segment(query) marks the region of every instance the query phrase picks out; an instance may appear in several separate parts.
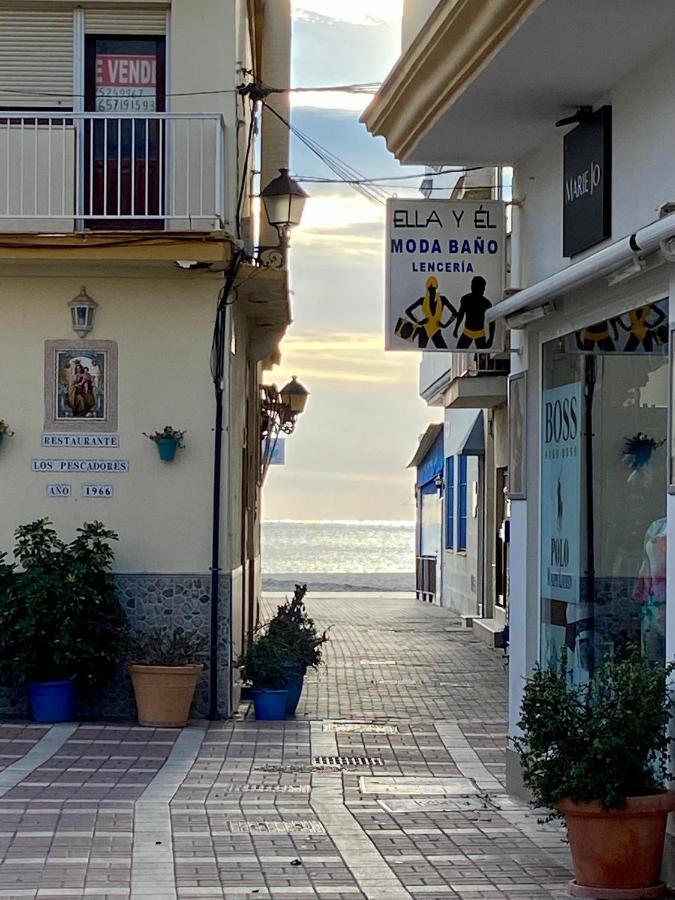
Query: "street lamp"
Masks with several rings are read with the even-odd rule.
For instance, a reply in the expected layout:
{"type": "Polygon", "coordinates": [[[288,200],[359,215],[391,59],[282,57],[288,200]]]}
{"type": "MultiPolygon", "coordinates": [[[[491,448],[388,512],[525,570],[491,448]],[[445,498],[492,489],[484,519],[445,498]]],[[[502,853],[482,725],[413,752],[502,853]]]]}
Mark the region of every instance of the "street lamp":
{"type": "Polygon", "coordinates": [[[290,382],[280,390],[274,385],[261,385],[261,440],[262,450],[261,455],[260,484],[262,484],[276,447],[280,433],[288,435],[293,433],[296,425],[297,417],[304,411],[309,393],[294,375],[290,382]]]}
{"type": "Polygon", "coordinates": [[[291,381],[279,392],[282,403],[290,412],[293,417],[296,417],[304,411],[309,393],[303,385],[297,380],[297,376],[292,376],[291,381]]]}
{"type": "Polygon", "coordinates": [[[288,173],[288,169],[282,168],[279,176],[271,181],[261,192],[261,197],[269,224],[276,229],[279,237],[279,246],[275,248],[266,247],[260,248],[259,259],[266,264],[279,269],[285,265],[289,243],[291,229],[300,224],[304,208],[308,195],[304,190],[288,173]]]}

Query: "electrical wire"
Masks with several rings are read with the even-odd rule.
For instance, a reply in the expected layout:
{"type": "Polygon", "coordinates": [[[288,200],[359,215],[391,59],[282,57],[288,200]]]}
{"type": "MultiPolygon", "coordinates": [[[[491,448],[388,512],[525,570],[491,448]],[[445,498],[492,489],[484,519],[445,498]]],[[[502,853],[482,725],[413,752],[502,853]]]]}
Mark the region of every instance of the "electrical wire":
{"type": "Polygon", "coordinates": [[[297,175],[293,177],[296,181],[305,183],[326,184],[340,183],[349,184],[375,184],[381,186],[385,186],[381,182],[401,181],[405,180],[425,178],[429,178],[447,174],[463,174],[476,171],[494,169],[496,166],[475,166],[471,167],[455,167],[445,168],[437,172],[429,173],[423,172],[401,175],[373,176],[374,177],[359,179],[337,179],[325,178],[318,176],[309,176],[297,175]]]}
{"type": "MultiPolygon", "coordinates": [[[[285,94],[286,93],[327,92],[363,94],[375,94],[380,83],[345,84],[343,85],[307,87],[273,88],[260,85],[271,93],[285,94]]],[[[83,99],[86,94],[75,92],[59,92],[5,88],[0,88],[0,95],[6,95],[32,97],[49,97],[65,99],[83,99]]],[[[217,89],[197,91],[172,92],[162,95],[168,98],[175,97],[209,96],[236,93],[240,93],[240,88],[231,88],[229,89],[217,89]]]]}
{"type": "Polygon", "coordinates": [[[264,107],[283,123],[297,138],[343,181],[350,184],[356,191],[377,205],[384,205],[388,195],[376,185],[369,184],[365,176],[335,155],[286,119],[266,101],[263,101],[264,107]]]}

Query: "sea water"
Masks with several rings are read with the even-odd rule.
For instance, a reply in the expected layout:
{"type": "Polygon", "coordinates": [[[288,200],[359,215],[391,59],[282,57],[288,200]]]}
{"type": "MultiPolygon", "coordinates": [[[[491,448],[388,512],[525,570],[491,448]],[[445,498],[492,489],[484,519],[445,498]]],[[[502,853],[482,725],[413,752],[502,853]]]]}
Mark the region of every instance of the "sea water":
{"type": "Polygon", "coordinates": [[[310,589],[335,590],[365,589],[372,590],[414,590],[415,550],[415,523],[408,521],[293,521],[266,521],[262,527],[262,561],[265,587],[269,590],[288,590],[295,580],[308,582],[310,589]]]}

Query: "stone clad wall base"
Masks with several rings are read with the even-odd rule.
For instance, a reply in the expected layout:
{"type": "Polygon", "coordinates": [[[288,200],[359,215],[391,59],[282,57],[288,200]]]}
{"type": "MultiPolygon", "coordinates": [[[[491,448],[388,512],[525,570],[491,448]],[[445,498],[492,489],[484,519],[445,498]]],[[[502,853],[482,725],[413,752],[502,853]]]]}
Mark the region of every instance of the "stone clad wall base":
{"type": "MultiPolygon", "coordinates": [[[[131,631],[143,631],[165,626],[172,631],[177,627],[204,635],[206,642],[205,670],[199,680],[191,712],[191,717],[202,718],[207,715],[209,707],[209,687],[208,643],[210,631],[210,574],[120,574],[116,576],[120,601],[126,613],[131,631]]],[[[135,720],[136,710],[131,683],[126,670],[126,665],[122,663],[114,680],[92,694],[78,693],[76,715],[77,719],[116,719],[135,720]]],[[[219,714],[224,717],[229,715],[229,698],[227,689],[229,666],[227,643],[230,578],[227,572],[221,575],[220,617],[221,647],[219,687],[219,714]]],[[[0,716],[25,718],[29,716],[24,689],[0,688],[0,716]]]]}

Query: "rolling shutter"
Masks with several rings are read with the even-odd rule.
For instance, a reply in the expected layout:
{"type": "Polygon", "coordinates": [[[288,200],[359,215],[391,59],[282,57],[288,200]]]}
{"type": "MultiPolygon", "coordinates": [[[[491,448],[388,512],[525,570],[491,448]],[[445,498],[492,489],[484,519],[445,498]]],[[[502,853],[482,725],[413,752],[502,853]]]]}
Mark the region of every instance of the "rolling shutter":
{"type": "Polygon", "coordinates": [[[166,31],[166,9],[120,9],[108,8],[106,9],[85,9],[85,31],[89,34],[125,35],[163,35],[166,31]]]}
{"type": "Polygon", "coordinates": [[[0,10],[0,105],[4,108],[25,109],[39,107],[72,109],[73,76],[73,12],[66,10],[0,10]]]}

